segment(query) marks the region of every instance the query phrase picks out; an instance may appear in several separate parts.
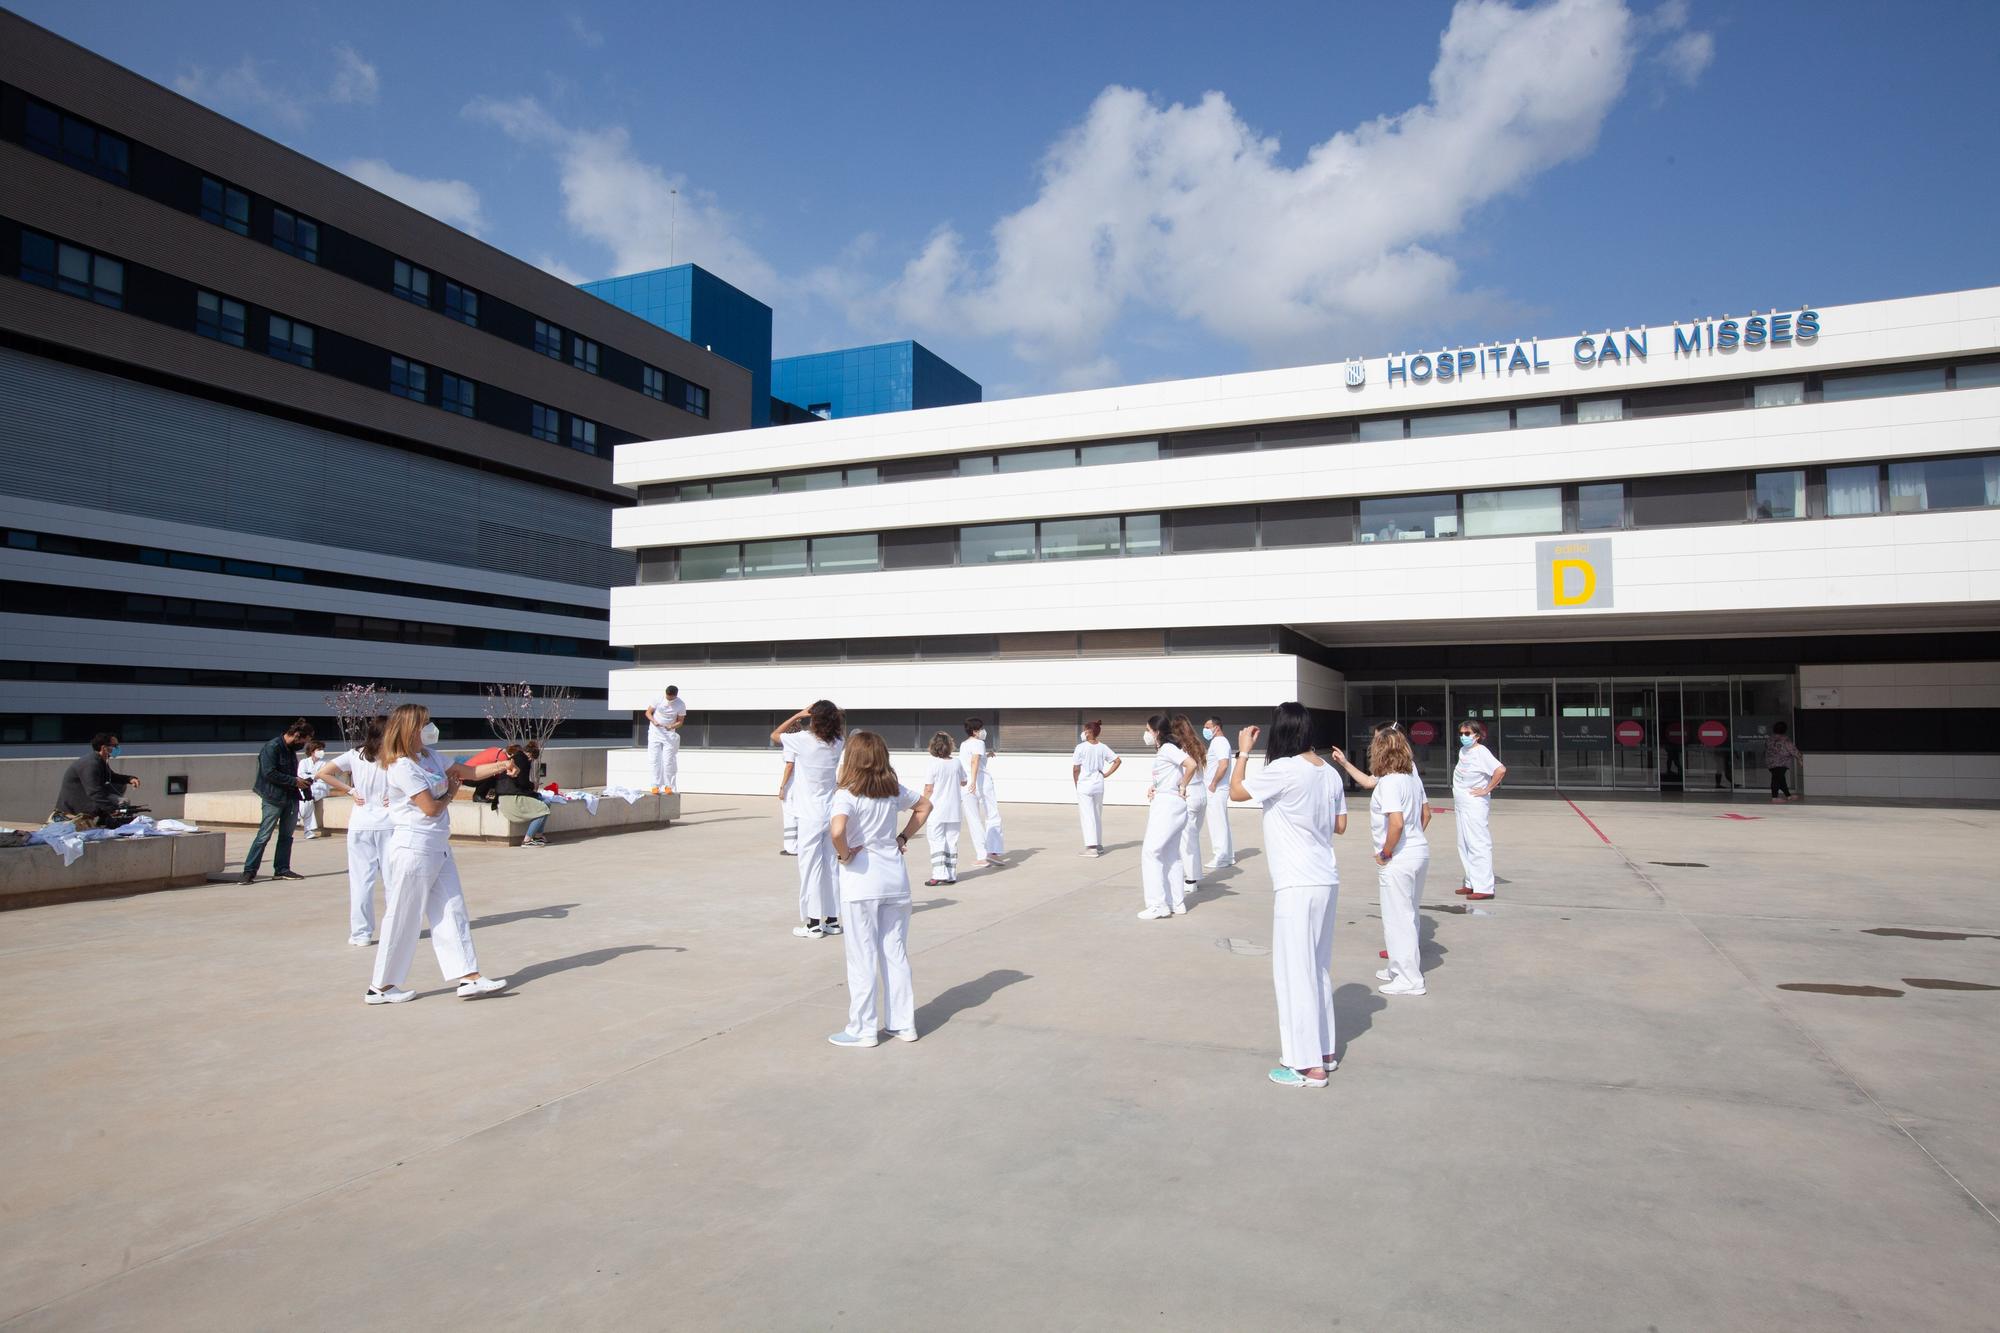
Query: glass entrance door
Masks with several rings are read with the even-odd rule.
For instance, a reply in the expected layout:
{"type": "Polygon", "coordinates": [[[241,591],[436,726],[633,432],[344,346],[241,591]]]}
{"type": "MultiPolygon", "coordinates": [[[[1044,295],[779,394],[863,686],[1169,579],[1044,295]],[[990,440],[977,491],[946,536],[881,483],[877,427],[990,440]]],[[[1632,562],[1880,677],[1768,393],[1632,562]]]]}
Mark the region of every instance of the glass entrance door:
{"type": "Polygon", "coordinates": [[[1583,790],[1610,786],[1612,727],[1607,687],[1596,681],[1561,681],[1555,683],[1556,711],[1556,783],[1558,787],[1583,790]]]}
{"type": "Polygon", "coordinates": [[[1679,683],[1685,732],[1682,743],[1683,789],[1690,794],[1717,794],[1732,791],[1736,779],[1731,724],[1732,716],[1730,683],[1726,680],[1685,680],[1679,683]]]}
{"type": "Polygon", "coordinates": [[[1611,784],[1614,788],[1658,790],[1660,783],[1660,761],[1657,707],[1658,688],[1654,682],[1613,681],[1610,687],[1612,729],[1611,784]]]}
{"type": "Polygon", "coordinates": [[[1447,752],[1456,746],[1454,725],[1449,709],[1447,689],[1443,682],[1401,683],[1398,689],[1399,716],[1414,753],[1418,775],[1429,791],[1448,790],[1452,761],[1447,752]]]}
{"type": "Polygon", "coordinates": [[[1499,688],[1498,727],[1490,723],[1489,744],[1508,771],[1507,781],[1544,788],[1553,784],[1556,776],[1555,718],[1549,681],[1528,683],[1503,683],[1499,688]]]}

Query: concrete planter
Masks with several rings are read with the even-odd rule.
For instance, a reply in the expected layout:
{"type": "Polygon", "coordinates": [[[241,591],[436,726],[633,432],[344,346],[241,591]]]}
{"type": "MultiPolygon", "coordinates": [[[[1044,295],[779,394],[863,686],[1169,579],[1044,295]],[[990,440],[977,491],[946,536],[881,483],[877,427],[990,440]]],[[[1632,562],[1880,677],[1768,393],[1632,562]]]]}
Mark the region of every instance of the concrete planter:
{"type": "MultiPolygon", "coordinates": [[[[633,805],[621,799],[602,800],[594,817],[580,801],[552,807],[545,835],[553,837],[631,832],[668,826],[681,816],[681,795],[648,796],[633,805]]],[[[188,820],[205,825],[255,826],[261,821],[262,803],[252,791],[190,793],[186,799],[188,820]]],[[[454,840],[499,841],[518,845],[524,825],[513,824],[483,802],[462,799],[451,804],[451,835],[454,840]]],[[[323,803],[324,829],[343,832],[356,808],[351,800],[331,796],[323,803]]]]}
{"type": "Polygon", "coordinates": [[[67,867],[55,850],[42,846],[0,849],[0,910],[127,895],[202,884],[222,872],[225,855],[225,834],[207,831],[184,835],[104,840],[89,844],[82,857],[67,867]]]}

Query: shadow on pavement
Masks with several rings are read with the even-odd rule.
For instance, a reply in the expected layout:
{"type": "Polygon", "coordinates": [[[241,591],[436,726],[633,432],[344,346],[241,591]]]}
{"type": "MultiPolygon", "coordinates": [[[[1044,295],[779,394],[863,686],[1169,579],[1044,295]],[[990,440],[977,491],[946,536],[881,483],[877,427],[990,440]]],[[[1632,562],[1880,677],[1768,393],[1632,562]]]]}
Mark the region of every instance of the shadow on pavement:
{"type": "Polygon", "coordinates": [[[996,969],[975,980],[960,983],[937,995],[919,1008],[916,1015],[917,1026],[920,1033],[928,1033],[945,1024],[953,1016],[965,1010],[977,1007],[985,1002],[1000,989],[1030,979],[1031,975],[1012,969],[996,969]]]}
{"type": "Polygon", "coordinates": [[[634,946],[619,946],[588,951],[566,957],[530,964],[506,974],[510,982],[510,990],[518,990],[529,983],[553,975],[579,968],[599,966],[629,954],[650,951],[686,952],[685,948],[674,946],[638,945],[634,946]]]}
{"type": "Polygon", "coordinates": [[[958,900],[940,897],[935,899],[914,902],[911,909],[913,914],[936,909],[957,905],[958,900]]]}
{"type": "Polygon", "coordinates": [[[1388,1000],[1375,992],[1372,986],[1360,983],[1350,983],[1336,987],[1334,995],[1337,1057],[1343,1059],[1350,1044],[1371,1029],[1373,1015],[1388,1007],[1388,1000]]]}
{"type": "MultiPolygon", "coordinates": [[[[469,922],[472,928],[477,929],[531,919],[559,920],[568,918],[571,908],[581,907],[581,903],[566,903],[531,909],[524,909],[476,918],[469,922]]],[[[424,934],[427,938],[429,934],[427,929],[424,934]]]]}

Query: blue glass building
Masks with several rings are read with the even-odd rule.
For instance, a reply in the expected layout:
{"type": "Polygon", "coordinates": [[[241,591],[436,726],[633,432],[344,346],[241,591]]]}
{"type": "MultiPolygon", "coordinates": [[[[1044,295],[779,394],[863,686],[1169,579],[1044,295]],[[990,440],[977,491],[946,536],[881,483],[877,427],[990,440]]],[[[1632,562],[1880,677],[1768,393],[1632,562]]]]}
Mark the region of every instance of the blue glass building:
{"type": "Polygon", "coordinates": [[[771,366],[771,391],[775,397],[821,417],[840,418],[977,402],[982,401],[983,387],[916,341],[902,341],[777,359],[771,366]]]}
{"type": "Polygon", "coordinates": [[[752,377],[752,426],[770,425],[770,400],[772,393],[772,308],[695,264],[681,265],[579,284],[581,289],[748,369],[752,377]]]}

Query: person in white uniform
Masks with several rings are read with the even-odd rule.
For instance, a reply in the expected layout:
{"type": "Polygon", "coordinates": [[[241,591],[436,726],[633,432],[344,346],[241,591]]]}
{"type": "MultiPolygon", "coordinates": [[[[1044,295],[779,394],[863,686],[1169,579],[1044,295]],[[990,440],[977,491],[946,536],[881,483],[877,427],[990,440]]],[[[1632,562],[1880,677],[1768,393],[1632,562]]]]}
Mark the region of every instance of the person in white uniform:
{"type": "Polygon", "coordinates": [[[843,746],[844,721],[840,709],[824,698],[788,717],[771,735],[771,742],[781,746],[792,771],[792,790],[798,825],[797,843],[800,924],[792,933],[802,939],[842,933],[835,860],[829,831],[838,765],[843,746]],[[806,726],[795,729],[802,720],[806,726]]]}
{"type": "Polygon", "coordinates": [[[306,783],[299,805],[300,817],[304,838],[309,840],[325,836],[324,821],[324,801],[329,792],[328,786],[316,780],[318,773],[327,761],[323,743],[316,738],[309,745],[297,764],[297,776],[306,783]]]}
{"type": "Polygon", "coordinates": [[[961,761],[967,773],[966,797],[963,808],[964,822],[969,825],[975,856],[973,868],[1008,865],[1001,855],[1006,849],[987,730],[982,719],[970,716],[964,723],[966,738],[960,750],[961,761]]]}
{"type": "Polygon", "coordinates": [[[1503,781],[1507,769],[1486,746],[1487,732],[1483,723],[1469,719],[1458,728],[1459,755],[1452,774],[1453,809],[1459,857],[1463,873],[1462,886],[1456,892],[1473,900],[1493,899],[1496,891],[1490,824],[1491,795],[1503,781]]]}
{"type": "Polygon", "coordinates": [[[923,794],[932,809],[924,825],[931,868],[925,887],[935,887],[956,883],[965,774],[955,754],[951,737],[940,730],[930,739],[923,794]]]}
{"type": "Polygon", "coordinates": [[[1078,802],[1083,839],[1082,856],[1097,857],[1102,856],[1102,814],[1106,781],[1123,762],[1114,750],[1101,742],[1102,721],[1092,721],[1084,724],[1072,756],[1072,776],[1078,802]]]}
{"type": "Polygon", "coordinates": [[[332,791],[352,798],[355,804],[347,823],[346,850],[350,889],[350,944],[361,948],[372,942],[376,926],[374,898],[378,878],[386,885],[383,873],[391,828],[386,777],[379,760],[387,719],[370,718],[361,744],[327,761],[316,776],[332,791]]]}
{"type": "Polygon", "coordinates": [[[1256,726],[1241,731],[1228,794],[1232,799],[1257,802],[1262,807],[1263,845],[1273,887],[1272,970],[1278,1012],[1281,1062],[1267,1077],[1284,1087],[1322,1088],[1337,1065],[1335,1016],[1330,968],[1339,878],[1332,838],[1345,832],[1347,817],[1344,785],[1336,771],[1311,750],[1312,717],[1302,703],[1286,702],[1272,712],[1264,765],[1254,778],[1247,775],[1249,750],[1262,733],[1256,726]]]}
{"type": "Polygon", "coordinates": [[[839,892],[847,927],[844,948],[850,1003],[847,1027],[827,1039],[836,1046],[854,1048],[875,1047],[880,1041],[881,993],[886,988],[888,1030],[901,1041],[917,1041],[912,973],[906,947],[912,900],[904,849],[932,811],[927,798],[899,781],[882,736],[863,729],[848,737],[832,807],[830,837],[839,865],[839,892]],[[909,810],[910,818],[900,833],[896,827],[898,814],[909,810]]]}
{"type": "Polygon", "coordinates": [[[1379,899],[1388,967],[1377,972],[1381,994],[1419,996],[1427,993],[1420,961],[1420,904],[1429,855],[1426,831],[1433,813],[1420,779],[1416,776],[1414,756],[1409,741],[1396,723],[1377,728],[1370,745],[1370,773],[1362,773],[1336,748],[1332,755],[1362,787],[1371,788],[1370,827],[1378,870],[1379,899]]]}
{"type": "Polygon", "coordinates": [[[1147,722],[1140,741],[1153,752],[1151,783],[1147,792],[1148,816],[1141,857],[1142,885],[1145,905],[1137,915],[1145,921],[1186,914],[1180,841],[1188,820],[1187,789],[1198,777],[1200,762],[1169,738],[1167,714],[1154,714],[1147,722]]]}
{"type": "Polygon", "coordinates": [[[662,696],[645,710],[649,725],[648,749],[655,794],[678,790],[678,759],[681,742],[681,733],[688,710],[685,702],[680,699],[677,686],[667,685],[662,696]]]}
{"type": "Polygon", "coordinates": [[[1210,844],[1209,870],[1217,870],[1234,865],[1234,845],[1228,817],[1230,791],[1232,750],[1221,718],[1212,716],[1203,723],[1202,736],[1207,745],[1205,781],[1211,795],[1207,805],[1206,828],[1210,844]]]}
{"type": "MultiPolygon", "coordinates": [[[[783,765],[778,792],[781,810],[781,855],[794,856],[798,855],[798,814],[795,800],[794,763],[788,758],[783,765]]],[[[806,724],[802,722],[794,724],[793,731],[802,730],[806,724]]]]}
{"type": "MultiPolygon", "coordinates": [[[[1184,894],[1192,894],[1199,886],[1202,868],[1200,842],[1210,796],[1206,766],[1202,765],[1187,787],[1186,798],[1188,817],[1181,834],[1181,871],[1184,894]]],[[[1168,722],[1169,734],[1184,753],[1197,758],[1205,753],[1202,743],[1187,714],[1171,714],[1168,722]]]]}
{"type": "Polygon", "coordinates": [[[482,976],[477,962],[456,862],[450,852],[450,804],[469,772],[460,765],[448,765],[432,750],[439,732],[423,705],[403,704],[393,711],[386,727],[381,751],[392,829],[385,861],[386,896],[382,932],[372,982],[364,997],[370,1005],[403,1003],[415,995],[403,987],[426,918],[430,920],[432,943],[444,978],[455,983],[460,998],[477,998],[505,989],[507,980],[482,976]]]}

